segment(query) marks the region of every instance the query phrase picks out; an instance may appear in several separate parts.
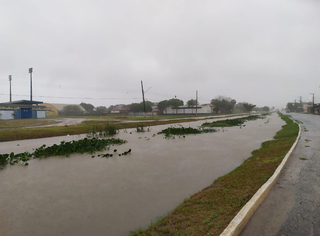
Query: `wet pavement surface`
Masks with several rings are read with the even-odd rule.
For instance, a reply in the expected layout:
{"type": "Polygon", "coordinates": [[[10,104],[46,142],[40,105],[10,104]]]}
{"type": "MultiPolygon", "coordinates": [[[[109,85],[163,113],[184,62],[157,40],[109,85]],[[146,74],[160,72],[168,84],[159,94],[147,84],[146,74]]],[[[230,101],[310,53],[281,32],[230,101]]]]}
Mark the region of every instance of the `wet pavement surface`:
{"type": "Polygon", "coordinates": [[[280,236],[320,236],[320,149],[319,145],[320,141],[320,116],[308,114],[299,114],[291,113],[293,118],[302,122],[301,126],[302,130],[300,141],[286,165],[276,184],[272,189],[264,201],[253,215],[247,225],[242,231],[241,236],[271,236],[275,235],[280,236]],[[308,160],[302,160],[299,158],[305,158],[308,160]]]}
{"type": "MultiPolygon", "coordinates": [[[[127,235],[132,231],[146,226],[167,214],[186,198],[208,186],[217,178],[231,171],[248,158],[253,150],[259,148],[262,142],[271,139],[284,123],[275,113],[266,119],[247,122],[244,128],[235,127],[227,128],[218,132],[198,135],[187,135],[185,139],[164,139],[164,135],[154,135],[163,129],[172,125],[152,126],[150,132],[138,133],[133,129],[122,131],[116,136],[129,142],[125,144],[112,147],[111,151],[116,148],[119,153],[132,149],[132,153],[127,156],[118,156],[110,158],[92,157],[88,154],[79,155],[75,154],[68,157],[50,157],[29,161],[29,166],[8,166],[0,171],[0,236],[36,236],[103,235],[127,235]]],[[[32,148],[37,148],[44,144],[50,146],[59,142],[82,138],[85,136],[66,136],[49,138],[0,143],[0,153],[32,151],[32,148]]],[[[197,127],[205,121],[197,121],[188,123],[181,123],[185,127],[197,127]]]]}

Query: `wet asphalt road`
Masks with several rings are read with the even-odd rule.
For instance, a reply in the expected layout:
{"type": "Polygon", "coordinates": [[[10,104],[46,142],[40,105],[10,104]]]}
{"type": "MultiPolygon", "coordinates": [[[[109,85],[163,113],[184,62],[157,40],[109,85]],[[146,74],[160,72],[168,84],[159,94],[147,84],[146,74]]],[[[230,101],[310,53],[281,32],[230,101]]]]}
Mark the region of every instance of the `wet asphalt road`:
{"type": "Polygon", "coordinates": [[[275,235],[280,236],[320,236],[320,144],[320,116],[308,114],[301,114],[291,113],[293,118],[302,122],[301,127],[301,137],[297,146],[285,167],[277,182],[268,195],[256,211],[240,234],[242,236],[271,236],[275,235]],[[307,160],[302,160],[299,158],[307,158],[307,160]]]}

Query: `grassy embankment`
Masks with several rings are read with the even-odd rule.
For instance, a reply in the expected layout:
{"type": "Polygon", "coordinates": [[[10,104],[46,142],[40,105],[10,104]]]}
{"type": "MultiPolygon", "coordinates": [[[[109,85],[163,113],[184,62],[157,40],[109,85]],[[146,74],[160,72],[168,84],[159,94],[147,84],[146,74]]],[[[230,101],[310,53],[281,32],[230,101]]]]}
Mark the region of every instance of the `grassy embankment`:
{"type": "Polygon", "coordinates": [[[231,172],[215,180],[211,185],[187,199],[186,199],[167,216],[143,230],[140,229],[130,235],[136,236],[159,235],[171,235],[175,236],[192,235],[220,235],[234,217],[256,192],[271,176],[293,144],[298,134],[299,129],[298,125],[287,116],[279,114],[286,123],[282,128],[274,137],[274,140],[267,141],[262,144],[261,148],[252,152],[252,156],[241,165],[231,172]]]}
{"type": "Polygon", "coordinates": [[[109,121],[114,120],[126,121],[128,120],[132,121],[137,120],[153,120],[174,119],[189,118],[196,117],[204,117],[211,118],[209,117],[219,116],[216,114],[200,114],[196,116],[194,115],[196,114],[190,115],[185,115],[181,114],[173,115],[162,115],[142,116],[138,116],[123,114],[107,114],[109,115],[97,116],[52,116],[48,117],[48,119],[52,119],[73,118],[79,118],[90,119],[109,120],[109,121]]]}
{"type": "Polygon", "coordinates": [[[0,120],[0,129],[17,128],[21,128],[37,126],[49,125],[58,123],[60,122],[55,120],[49,119],[16,119],[14,120],[0,120]]]}
{"type": "MultiPolygon", "coordinates": [[[[169,124],[177,123],[190,122],[198,120],[203,120],[203,117],[180,116],[177,119],[177,116],[173,116],[175,119],[171,120],[167,120],[172,116],[158,116],[153,118],[157,120],[143,122],[144,119],[149,120],[149,117],[145,118],[142,118],[143,120],[135,122],[131,122],[125,123],[126,122],[113,123],[109,119],[97,120],[88,120],[83,122],[79,125],[44,127],[22,129],[25,127],[36,126],[50,124],[57,122],[50,119],[42,119],[10,120],[0,120],[0,128],[11,128],[15,127],[15,129],[0,129],[0,142],[9,141],[40,138],[59,136],[84,134],[89,133],[93,131],[98,124],[104,126],[110,124],[116,124],[117,129],[122,129],[135,128],[139,125],[144,127],[151,126],[169,124]]],[[[221,118],[221,117],[210,116],[206,116],[206,119],[210,119],[221,118]]],[[[131,118],[127,120],[138,120],[142,117],[137,118],[129,117],[131,118]]],[[[114,119],[119,117],[113,117],[114,119]]]]}

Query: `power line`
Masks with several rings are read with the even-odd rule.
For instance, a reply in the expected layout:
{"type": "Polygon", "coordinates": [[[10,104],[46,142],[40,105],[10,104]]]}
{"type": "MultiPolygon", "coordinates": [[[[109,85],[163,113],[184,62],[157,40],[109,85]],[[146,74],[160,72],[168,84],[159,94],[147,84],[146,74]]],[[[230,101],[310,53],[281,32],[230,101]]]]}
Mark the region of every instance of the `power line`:
{"type": "MultiPolygon", "coordinates": [[[[101,98],[84,97],[68,97],[52,96],[42,96],[40,95],[35,97],[48,98],[55,98],[72,99],[95,99],[108,100],[125,99],[142,99],[140,98],[125,98],[117,97],[101,98]]],[[[21,95],[14,94],[14,96],[27,97],[30,95],[23,95],[19,94],[21,95]]],[[[0,95],[8,95],[10,94],[6,94],[0,93],[0,95]]]]}

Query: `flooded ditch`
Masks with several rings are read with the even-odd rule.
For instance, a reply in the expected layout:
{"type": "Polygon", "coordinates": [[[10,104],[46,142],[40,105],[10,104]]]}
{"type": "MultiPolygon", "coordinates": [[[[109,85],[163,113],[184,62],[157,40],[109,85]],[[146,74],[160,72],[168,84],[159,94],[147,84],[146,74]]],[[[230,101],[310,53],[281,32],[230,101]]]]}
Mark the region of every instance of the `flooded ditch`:
{"type": "MultiPolygon", "coordinates": [[[[0,173],[0,235],[7,236],[14,236],[19,235],[30,236],[45,235],[49,236],[86,235],[126,235],[140,227],[144,227],[167,214],[186,198],[211,184],[216,178],[233,170],[249,157],[252,150],[259,148],[262,142],[271,139],[284,123],[275,113],[266,119],[246,122],[246,127],[241,128],[237,127],[225,128],[215,133],[188,135],[184,138],[164,139],[164,135],[153,135],[172,125],[166,125],[150,127],[150,132],[137,133],[134,129],[123,131],[114,137],[127,140],[127,143],[114,147],[119,153],[132,148],[132,153],[125,156],[115,156],[111,158],[93,157],[89,154],[74,154],[69,157],[52,157],[37,159],[29,161],[29,166],[6,166],[0,173]]],[[[49,146],[60,142],[83,138],[85,136],[66,136],[50,138],[0,143],[0,153],[31,151],[45,144],[49,146]]],[[[182,123],[184,127],[197,127],[204,121],[197,121],[190,123],[182,123]]]]}

